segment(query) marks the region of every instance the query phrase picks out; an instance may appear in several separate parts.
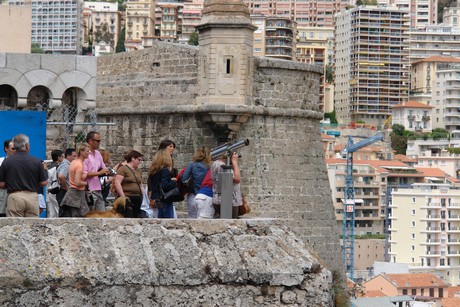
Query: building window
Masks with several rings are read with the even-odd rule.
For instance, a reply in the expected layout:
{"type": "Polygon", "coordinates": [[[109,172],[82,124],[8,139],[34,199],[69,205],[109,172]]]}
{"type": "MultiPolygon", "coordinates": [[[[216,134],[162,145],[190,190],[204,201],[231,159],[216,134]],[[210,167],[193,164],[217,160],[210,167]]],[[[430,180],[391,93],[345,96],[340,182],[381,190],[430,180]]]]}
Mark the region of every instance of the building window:
{"type": "Polygon", "coordinates": [[[415,296],[416,294],[416,289],[412,289],[411,292],[411,294],[415,296]]]}
{"type": "Polygon", "coordinates": [[[416,224],[415,221],[412,221],[412,227],[415,227],[416,224]]]}
{"type": "Polygon", "coordinates": [[[412,209],[412,215],[415,215],[416,213],[415,209],[412,209]]]}
{"type": "Polygon", "coordinates": [[[415,233],[413,233],[411,235],[413,240],[414,238],[415,240],[415,233]]]}
{"type": "Polygon", "coordinates": [[[412,252],[413,251],[415,251],[415,246],[413,244],[411,247],[412,252]]]}
{"type": "Polygon", "coordinates": [[[403,295],[407,295],[408,291],[407,293],[407,289],[403,289],[402,292],[403,295]]]}

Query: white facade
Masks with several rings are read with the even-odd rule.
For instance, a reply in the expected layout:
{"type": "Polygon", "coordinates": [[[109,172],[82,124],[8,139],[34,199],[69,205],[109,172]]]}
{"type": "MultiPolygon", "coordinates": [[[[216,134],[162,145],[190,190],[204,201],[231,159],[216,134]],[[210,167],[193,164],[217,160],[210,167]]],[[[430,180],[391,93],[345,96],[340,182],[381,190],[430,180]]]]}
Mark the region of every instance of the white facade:
{"type": "Polygon", "coordinates": [[[431,132],[432,128],[431,119],[432,111],[433,107],[425,105],[421,103],[409,101],[402,104],[393,106],[392,111],[392,124],[398,124],[404,126],[406,130],[410,131],[414,131],[431,132]]]}
{"type": "Polygon", "coordinates": [[[69,0],[65,1],[53,0],[34,0],[30,1],[18,0],[9,0],[9,5],[23,5],[30,2],[32,9],[31,43],[38,43],[43,50],[49,53],[64,54],[81,54],[82,16],[82,0],[69,0]]]}
{"type": "Polygon", "coordinates": [[[460,138],[460,63],[438,63],[436,71],[436,81],[433,92],[433,105],[435,108],[435,127],[443,128],[450,131],[453,137],[460,138]]]}
{"type": "Polygon", "coordinates": [[[408,140],[407,145],[406,155],[412,158],[415,158],[423,153],[423,152],[428,151],[432,152],[433,154],[440,153],[442,149],[445,149],[449,147],[460,147],[460,139],[442,139],[436,140],[428,139],[426,140],[418,139],[416,140],[408,140]]]}
{"type": "Polygon", "coordinates": [[[432,56],[438,55],[447,56],[460,57],[460,30],[456,27],[448,25],[433,25],[418,29],[411,29],[409,37],[409,57],[411,62],[419,59],[423,59],[432,56]]]}
{"type": "Polygon", "coordinates": [[[455,178],[460,179],[458,172],[460,169],[460,154],[451,154],[446,150],[442,150],[437,153],[432,153],[430,149],[420,153],[417,158],[417,166],[422,167],[434,167],[440,169],[451,176],[455,178]]]}
{"type": "Polygon", "coordinates": [[[460,284],[460,190],[450,188],[448,184],[420,184],[411,189],[404,189],[400,188],[392,192],[390,236],[390,253],[391,262],[408,263],[410,272],[429,272],[434,274],[444,281],[454,286],[460,284]]]}

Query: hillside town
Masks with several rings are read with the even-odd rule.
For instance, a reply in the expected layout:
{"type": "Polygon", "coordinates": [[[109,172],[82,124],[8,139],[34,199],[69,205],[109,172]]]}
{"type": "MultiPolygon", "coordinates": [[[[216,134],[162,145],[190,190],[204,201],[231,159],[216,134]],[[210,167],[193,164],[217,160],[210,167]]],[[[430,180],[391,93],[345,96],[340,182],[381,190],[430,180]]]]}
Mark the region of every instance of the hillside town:
{"type": "MultiPolygon", "coordinates": [[[[252,56],[280,60],[275,63],[300,63],[307,64],[320,74],[315,100],[304,99],[317,112],[323,114],[317,133],[321,141],[334,212],[342,249],[339,257],[345,266],[348,292],[352,306],[413,306],[448,307],[460,305],[460,3],[436,0],[430,1],[317,0],[313,1],[243,0],[249,11],[251,24],[244,27],[252,33],[252,50],[239,59],[231,56],[224,57],[227,76],[252,73],[248,58],[252,56]],[[234,63],[243,63],[245,69],[233,70],[234,63]]],[[[195,56],[190,46],[198,46],[213,53],[211,36],[203,36],[207,10],[205,0],[153,1],[3,0],[0,5],[0,27],[9,30],[0,32],[0,68],[9,68],[5,74],[0,74],[0,110],[47,111],[48,122],[46,154],[50,159],[50,138],[65,151],[77,134],[82,140],[85,130],[60,130],[61,126],[88,125],[108,130],[111,105],[109,89],[114,87],[98,70],[106,69],[111,65],[103,58],[119,54],[128,60],[131,53],[160,49],[163,53],[152,61],[148,70],[160,77],[167,67],[187,78],[194,78],[195,69],[188,66],[195,56]],[[47,73],[37,73],[20,59],[24,56],[43,56],[47,73]],[[49,87],[42,85],[32,87],[21,80],[20,74],[28,75],[39,84],[42,79],[52,80],[49,87]],[[54,79],[65,70],[73,74],[62,78],[62,85],[54,79]],[[51,64],[50,56],[68,64],[51,64]],[[174,63],[174,52],[186,54],[174,63]],[[15,73],[11,63],[21,63],[21,68],[15,73]],[[170,58],[163,54],[172,50],[170,58]]],[[[163,93],[146,101],[141,97],[137,106],[141,111],[154,101],[167,106],[169,98],[184,107],[197,97],[202,104],[220,96],[201,97],[182,87],[182,92],[170,97],[163,93]]],[[[200,77],[209,79],[205,85],[213,88],[212,80],[201,67],[200,77]]],[[[253,88],[243,77],[237,81],[244,88],[253,88]]],[[[213,126],[220,124],[211,111],[208,117],[213,126]]],[[[284,88],[269,94],[274,96],[290,91],[284,88]]],[[[245,124],[244,115],[239,114],[237,125],[245,124]]],[[[211,61],[200,60],[201,66],[212,65],[211,61]]],[[[187,159],[181,155],[178,160],[182,162],[187,159]]],[[[245,101],[242,94],[238,102],[245,101]]],[[[208,94],[202,89],[200,95],[208,94]]]]}

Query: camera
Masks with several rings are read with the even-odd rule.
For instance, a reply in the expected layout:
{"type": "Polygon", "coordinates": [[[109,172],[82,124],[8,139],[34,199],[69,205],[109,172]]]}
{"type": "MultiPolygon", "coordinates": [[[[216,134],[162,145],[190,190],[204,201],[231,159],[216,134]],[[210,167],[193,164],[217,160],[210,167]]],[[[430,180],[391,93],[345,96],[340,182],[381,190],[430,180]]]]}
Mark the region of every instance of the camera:
{"type": "Polygon", "coordinates": [[[109,167],[107,168],[109,172],[109,176],[115,176],[117,173],[113,168],[109,167]]]}

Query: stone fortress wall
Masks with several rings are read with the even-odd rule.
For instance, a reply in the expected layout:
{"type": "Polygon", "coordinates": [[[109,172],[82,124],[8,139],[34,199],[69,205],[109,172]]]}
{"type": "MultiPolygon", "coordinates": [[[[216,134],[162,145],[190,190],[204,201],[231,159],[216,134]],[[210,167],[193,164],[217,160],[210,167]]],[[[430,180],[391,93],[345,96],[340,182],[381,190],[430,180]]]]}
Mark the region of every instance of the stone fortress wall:
{"type": "Polygon", "coordinates": [[[292,229],[311,245],[321,258],[332,268],[341,267],[339,240],[319,131],[319,121],[323,115],[318,111],[317,102],[321,70],[314,66],[265,58],[250,57],[250,94],[245,104],[200,104],[200,86],[203,79],[199,48],[158,42],[151,48],[133,52],[98,58],[98,120],[118,123],[115,127],[100,128],[105,140],[106,147],[113,153],[118,153],[116,160],[121,158],[120,154],[128,148],[140,149],[145,154],[144,171],[148,166],[162,138],[174,139],[178,146],[174,164],[180,168],[188,164],[195,149],[201,146],[215,147],[222,131],[219,121],[226,116],[230,119],[226,127],[236,126],[232,132],[234,139],[250,139],[251,145],[241,149],[242,188],[253,210],[250,216],[287,219],[292,229]]]}
{"type": "Polygon", "coordinates": [[[113,153],[113,161],[117,163],[125,149],[132,148],[142,151],[145,156],[143,171],[147,170],[160,141],[165,138],[173,139],[177,145],[175,164],[180,168],[188,164],[196,148],[203,146],[213,147],[222,139],[250,139],[250,145],[241,149],[242,188],[253,211],[241,220],[98,220],[63,219],[55,220],[19,219],[0,218],[0,304],[17,306],[77,304],[82,306],[105,305],[197,306],[215,303],[225,306],[291,305],[312,306],[333,306],[331,270],[344,271],[341,264],[339,239],[321,142],[319,122],[322,117],[317,105],[321,69],[310,65],[252,56],[252,27],[246,5],[236,0],[211,0],[206,2],[200,32],[200,48],[159,42],[149,49],[97,58],[97,95],[96,108],[98,122],[113,122],[115,126],[96,126],[102,135],[104,146],[113,153]]]}

